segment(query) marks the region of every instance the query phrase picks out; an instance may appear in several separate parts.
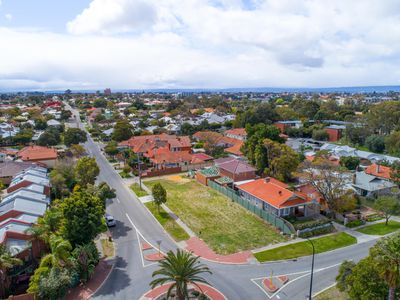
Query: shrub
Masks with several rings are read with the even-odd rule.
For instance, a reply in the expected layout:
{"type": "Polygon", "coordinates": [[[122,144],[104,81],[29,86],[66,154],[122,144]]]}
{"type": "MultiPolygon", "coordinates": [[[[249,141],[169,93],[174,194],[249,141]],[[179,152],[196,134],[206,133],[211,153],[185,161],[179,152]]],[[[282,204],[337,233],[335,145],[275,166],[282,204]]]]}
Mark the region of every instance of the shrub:
{"type": "Polygon", "coordinates": [[[314,220],[302,223],[296,224],[294,224],[294,228],[297,230],[303,230],[305,229],[317,227],[322,225],[330,223],[330,220],[326,219],[317,219],[319,220],[314,220]]]}
{"type": "Polygon", "coordinates": [[[351,221],[346,224],[346,227],[351,228],[357,227],[365,224],[365,221],[361,220],[353,220],[355,221],[351,221]]]}
{"type": "Polygon", "coordinates": [[[321,227],[316,227],[309,230],[307,230],[300,232],[299,237],[303,238],[307,238],[324,234],[327,234],[333,232],[335,229],[333,225],[334,224],[330,224],[326,226],[325,225],[321,225],[321,227]]]}

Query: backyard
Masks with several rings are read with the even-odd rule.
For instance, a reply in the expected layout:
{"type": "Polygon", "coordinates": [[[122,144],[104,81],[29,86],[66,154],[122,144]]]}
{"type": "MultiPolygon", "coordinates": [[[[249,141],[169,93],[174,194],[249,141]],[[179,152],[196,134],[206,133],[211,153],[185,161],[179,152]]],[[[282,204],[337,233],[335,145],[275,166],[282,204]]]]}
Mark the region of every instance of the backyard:
{"type": "MultiPolygon", "coordinates": [[[[312,254],[312,247],[309,241],[304,241],[302,242],[296,243],[255,253],[254,255],[258,261],[262,262],[269,261],[283,260],[295,258],[312,254]]],[[[315,253],[320,253],[351,245],[357,243],[356,238],[342,232],[336,234],[314,239],[312,241],[315,247],[315,253]]]]}
{"type": "Polygon", "coordinates": [[[163,179],[147,181],[144,183],[150,188],[157,183],[161,183],[167,191],[167,206],[202,239],[216,252],[220,254],[230,254],[240,251],[252,249],[274,243],[281,242],[285,240],[273,226],[268,224],[261,219],[246,210],[223,195],[212,189],[201,184],[194,180],[182,177],[172,176],[163,179]]]}

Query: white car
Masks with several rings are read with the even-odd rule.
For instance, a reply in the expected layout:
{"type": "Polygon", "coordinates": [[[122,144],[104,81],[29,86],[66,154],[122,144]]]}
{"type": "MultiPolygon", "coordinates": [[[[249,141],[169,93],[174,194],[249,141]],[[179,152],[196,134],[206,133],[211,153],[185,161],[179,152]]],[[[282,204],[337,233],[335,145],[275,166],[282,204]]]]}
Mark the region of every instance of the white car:
{"type": "Polygon", "coordinates": [[[105,217],[107,226],[110,227],[112,227],[116,226],[116,222],[113,216],[109,214],[106,214],[105,217]]]}

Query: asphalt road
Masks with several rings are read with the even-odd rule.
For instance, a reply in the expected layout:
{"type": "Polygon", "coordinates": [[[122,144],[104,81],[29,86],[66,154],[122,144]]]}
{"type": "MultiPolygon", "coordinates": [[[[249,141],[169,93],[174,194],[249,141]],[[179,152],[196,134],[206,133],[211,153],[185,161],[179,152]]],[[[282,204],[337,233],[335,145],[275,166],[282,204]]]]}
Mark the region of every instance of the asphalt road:
{"type": "MultiPolygon", "coordinates": [[[[108,279],[92,298],[97,299],[139,299],[144,293],[150,289],[149,283],[152,279],[151,274],[157,268],[156,264],[148,265],[142,261],[138,239],[138,234],[142,235],[150,242],[155,245],[160,241],[162,251],[174,250],[178,247],[174,242],[131,191],[124,185],[123,181],[103,155],[98,145],[91,138],[84,144],[89,155],[95,157],[100,168],[99,181],[105,181],[116,190],[117,197],[108,203],[107,211],[114,216],[117,221],[117,226],[111,230],[116,246],[116,262],[115,267],[108,279]]],[[[281,290],[270,298],[274,299],[306,299],[309,292],[311,257],[304,257],[297,260],[264,264],[234,265],[226,265],[204,261],[210,268],[213,274],[205,276],[211,284],[222,292],[229,299],[271,299],[258,287],[256,278],[267,277],[273,272],[274,276],[289,274],[290,282],[281,290]]],[[[333,284],[340,264],[344,259],[357,261],[368,254],[369,247],[373,245],[375,241],[371,241],[363,244],[359,244],[329,252],[316,255],[313,294],[333,284]]],[[[77,119],[78,127],[82,128],[77,110],[72,110],[77,119]]]]}

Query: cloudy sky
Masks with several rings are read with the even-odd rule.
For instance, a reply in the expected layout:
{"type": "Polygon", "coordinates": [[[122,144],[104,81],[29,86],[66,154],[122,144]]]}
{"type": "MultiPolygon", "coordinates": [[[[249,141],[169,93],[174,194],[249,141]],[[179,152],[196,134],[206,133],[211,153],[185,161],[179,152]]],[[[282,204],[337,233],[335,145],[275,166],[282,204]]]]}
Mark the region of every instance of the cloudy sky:
{"type": "Polygon", "coordinates": [[[114,89],[155,88],[216,88],[239,87],[325,87],[400,84],[400,0],[147,0],[0,0],[0,90],[102,89],[109,86],[114,89]]]}

